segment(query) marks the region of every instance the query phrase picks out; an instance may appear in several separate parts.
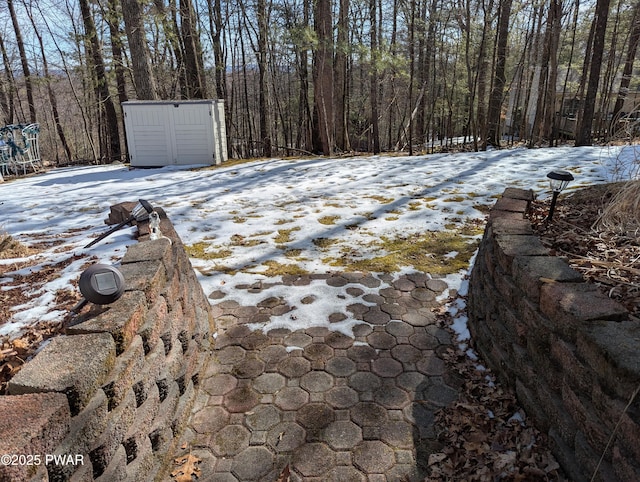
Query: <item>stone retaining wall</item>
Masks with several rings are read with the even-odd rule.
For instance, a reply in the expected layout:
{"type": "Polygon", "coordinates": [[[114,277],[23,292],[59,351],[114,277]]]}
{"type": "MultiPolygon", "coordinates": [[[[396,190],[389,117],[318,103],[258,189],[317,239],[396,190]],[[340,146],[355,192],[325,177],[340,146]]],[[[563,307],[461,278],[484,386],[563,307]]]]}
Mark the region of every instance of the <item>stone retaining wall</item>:
{"type": "Polygon", "coordinates": [[[568,266],[565,260],[551,256],[532,231],[530,223],[523,217],[533,197],[533,192],[508,188],[492,209],[471,277],[469,299],[469,325],[474,346],[503,381],[515,389],[519,401],[540,430],[547,434],[553,451],[566,473],[575,481],[590,480],[593,473],[598,470],[597,480],[640,481],[640,397],[634,397],[640,385],[640,324],[630,319],[626,310],[591,284],[584,282],[580,274],[568,266]],[[596,469],[603,453],[603,461],[596,469]]]}
{"type": "MultiPolygon", "coordinates": [[[[0,481],[34,480],[115,481],[150,481],[166,467],[166,457],[189,412],[194,399],[198,373],[205,366],[214,326],[209,303],[192,269],[183,245],[170,222],[162,212],[161,231],[171,239],[148,240],[148,224],[139,225],[140,242],[129,247],[119,267],[125,278],[126,291],[118,301],[102,308],[95,306],[51,342],[20,370],[8,385],[9,395],[0,397],[0,454],[16,454],[15,464],[0,463],[0,481]]],[[[112,208],[111,221],[116,222],[129,214],[121,205],[112,208]]]]}

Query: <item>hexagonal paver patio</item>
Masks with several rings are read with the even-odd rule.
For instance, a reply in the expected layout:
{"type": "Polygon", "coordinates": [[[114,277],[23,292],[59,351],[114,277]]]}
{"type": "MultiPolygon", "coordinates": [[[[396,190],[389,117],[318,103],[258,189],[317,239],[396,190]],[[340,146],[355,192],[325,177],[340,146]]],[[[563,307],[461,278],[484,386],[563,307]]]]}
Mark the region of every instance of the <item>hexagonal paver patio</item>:
{"type": "MultiPolygon", "coordinates": [[[[346,306],[346,311],[330,313],[324,325],[293,331],[281,328],[266,333],[250,330],[247,324],[296,311],[281,298],[266,295],[255,307],[244,307],[233,301],[225,300],[225,293],[217,290],[213,298],[215,316],[227,321],[220,326],[208,368],[200,377],[201,382],[197,400],[180,445],[189,449],[200,458],[201,481],[275,482],[286,467],[291,481],[325,482],[330,481],[422,481],[427,460],[416,460],[416,453],[425,456],[424,447],[438,447],[433,424],[435,411],[457,400],[457,390],[446,383],[446,364],[438,355],[452,342],[449,333],[437,325],[433,311],[438,305],[437,297],[446,289],[446,283],[422,273],[412,273],[394,280],[390,277],[356,273],[329,275],[284,276],[281,284],[307,287],[313,280],[322,280],[336,292],[336,306],[346,306]],[[331,329],[331,324],[353,320],[353,337],[331,329]]],[[[318,302],[319,294],[311,289],[301,303],[311,305],[318,302]]],[[[259,288],[239,286],[235,289],[251,289],[259,294],[259,288]]]]}

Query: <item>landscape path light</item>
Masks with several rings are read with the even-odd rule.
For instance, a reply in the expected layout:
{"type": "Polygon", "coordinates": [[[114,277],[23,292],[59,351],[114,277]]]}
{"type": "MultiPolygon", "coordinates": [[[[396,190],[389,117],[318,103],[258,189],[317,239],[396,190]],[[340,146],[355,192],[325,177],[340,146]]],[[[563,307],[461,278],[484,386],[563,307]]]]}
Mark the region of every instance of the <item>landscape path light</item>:
{"type": "Polygon", "coordinates": [[[570,172],[563,170],[553,170],[547,174],[547,178],[549,178],[552,192],[552,199],[549,213],[546,219],[547,222],[551,222],[554,212],[558,196],[574,178],[570,172]]]}
{"type": "Polygon", "coordinates": [[[72,313],[76,313],[88,302],[100,305],[110,304],[118,300],[124,292],[125,288],[125,282],[123,274],[116,268],[110,265],[98,263],[90,266],[81,275],[78,283],[79,289],[83,297],[81,301],[72,309],[72,313]]]}
{"type": "Polygon", "coordinates": [[[85,246],[84,249],[88,248],[92,246],[129,223],[133,221],[139,222],[147,220],[150,214],[153,210],[153,206],[146,200],[140,199],[139,201],[133,209],[130,217],[112,228],[85,246]]]}

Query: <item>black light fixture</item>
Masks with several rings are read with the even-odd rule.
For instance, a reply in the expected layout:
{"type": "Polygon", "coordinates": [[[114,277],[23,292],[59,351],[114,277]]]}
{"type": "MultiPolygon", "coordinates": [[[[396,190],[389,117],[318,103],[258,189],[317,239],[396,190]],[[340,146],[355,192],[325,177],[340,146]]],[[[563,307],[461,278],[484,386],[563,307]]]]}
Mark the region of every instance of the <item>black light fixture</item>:
{"type": "Polygon", "coordinates": [[[90,302],[101,305],[113,303],[123,295],[124,291],[124,278],[121,272],[113,266],[104,264],[95,264],[86,269],[81,275],[79,281],[79,289],[85,299],[90,302]]]}
{"type": "Polygon", "coordinates": [[[574,180],[573,176],[570,172],[563,170],[554,170],[546,174],[550,181],[550,187],[552,191],[552,199],[549,213],[546,219],[547,222],[551,222],[553,216],[558,195],[566,188],[570,181],[574,180]]]}
{"type": "Polygon", "coordinates": [[[79,303],[70,311],[76,313],[89,302],[99,305],[111,304],[120,298],[124,292],[125,286],[125,282],[124,277],[120,271],[111,265],[102,264],[98,263],[91,266],[84,271],[79,278],[78,285],[80,291],[83,297],[79,303]]]}
{"type": "Polygon", "coordinates": [[[153,206],[146,200],[140,199],[139,201],[133,209],[130,217],[112,228],[85,246],[84,249],[89,248],[121,228],[135,220],[137,222],[145,221],[153,210],[153,206]]]}

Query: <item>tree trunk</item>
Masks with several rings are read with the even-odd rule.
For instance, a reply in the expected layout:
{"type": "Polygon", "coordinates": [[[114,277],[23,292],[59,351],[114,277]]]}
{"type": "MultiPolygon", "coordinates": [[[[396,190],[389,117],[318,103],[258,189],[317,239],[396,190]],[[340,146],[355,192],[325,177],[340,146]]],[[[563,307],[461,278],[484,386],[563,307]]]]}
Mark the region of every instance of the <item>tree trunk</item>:
{"type": "Polygon", "coordinates": [[[142,15],[142,10],[138,0],[122,0],[122,7],[125,26],[130,51],[135,89],[137,98],[141,100],[157,100],[157,91],[154,77],[151,65],[142,15]]]}
{"type": "Polygon", "coordinates": [[[80,6],[88,44],[88,49],[91,53],[91,60],[94,68],[96,97],[104,110],[105,130],[106,137],[104,141],[101,145],[101,157],[103,161],[110,162],[121,159],[121,152],[118,121],[114,104],[108,88],[105,65],[102,56],[92,15],[89,7],[88,0],[80,0],[80,6]]]}
{"type": "Polygon", "coordinates": [[[30,116],[30,122],[36,122],[37,118],[33,94],[33,88],[31,80],[31,75],[29,65],[21,32],[14,6],[13,0],[7,0],[7,4],[9,9],[20,57],[25,83],[25,87],[30,116]]]}
{"type": "Polygon", "coordinates": [[[370,75],[370,97],[371,109],[370,114],[371,136],[371,149],[374,154],[378,154],[380,150],[378,111],[378,99],[379,95],[378,80],[378,49],[377,26],[376,0],[370,0],[370,54],[371,58],[370,75]]]}
{"type": "Polygon", "coordinates": [[[490,61],[487,52],[487,44],[492,22],[493,9],[494,1],[490,0],[488,6],[483,5],[483,12],[484,24],[481,41],[478,51],[478,60],[477,64],[478,68],[476,84],[477,90],[477,119],[476,126],[477,132],[473,135],[480,140],[480,149],[486,150],[487,144],[487,106],[486,93],[488,89],[487,82],[487,75],[490,71],[490,61]]]}
{"type": "Polygon", "coordinates": [[[597,92],[599,84],[601,68],[609,9],[610,0],[598,0],[596,6],[595,17],[593,21],[594,29],[594,35],[592,53],[590,61],[590,69],[581,122],[579,124],[577,129],[575,146],[583,146],[592,145],[592,127],[594,115],[597,92]]]}
{"type": "Polygon", "coordinates": [[[227,96],[226,69],[226,64],[223,46],[223,33],[224,23],[222,15],[221,0],[214,0],[213,4],[208,0],[207,3],[209,10],[210,26],[215,66],[215,85],[217,98],[225,101],[224,107],[227,138],[227,142],[228,158],[232,157],[231,143],[229,138],[232,115],[227,96]]]}
{"type": "Polygon", "coordinates": [[[509,29],[509,22],[512,0],[501,0],[499,7],[498,27],[496,46],[496,59],[494,79],[489,101],[487,124],[488,124],[488,130],[487,137],[489,142],[496,147],[500,147],[502,105],[506,80],[505,75],[507,42],[509,29]]]}
{"type": "Polygon", "coordinates": [[[120,104],[128,100],[126,89],[125,73],[123,55],[123,43],[119,26],[122,20],[117,7],[117,0],[108,0],[108,9],[106,18],[109,28],[114,68],[116,80],[116,84],[118,95],[118,100],[120,104]]]}
{"type": "Polygon", "coordinates": [[[541,58],[539,62],[540,69],[539,90],[534,121],[531,134],[531,143],[536,144],[542,139],[547,139],[551,144],[553,124],[556,108],[557,59],[557,51],[559,40],[562,6],[558,0],[552,0],[548,8],[546,27],[541,58]]]}
{"type": "Polygon", "coordinates": [[[569,82],[569,78],[574,57],[576,33],[580,11],[579,7],[580,5],[580,0],[574,0],[573,10],[571,47],[569,53],[568,64],[566,70],[560,101],[560,119],[564,119],[569,114],[565,112],[565,101],[569,82]]]}
{"type": "Polygon", "coordinates": [[[611,130],[613,136],[620,127],[619,122],[623,107],[629,91],[629,86],[632,78],[634,62],[640,40],[640,0],[635,4],[632,20],[632,26],[627,49],[627,53],[617,98],[614,108],[611,123],[611,130]]]}
{"type": "MultiPolygon", "coordinates": [[[[426,32],[426,26],[429,21],[427,11],[427,0],[416,2],[418,22],[414,22],[414,43],[417,39],[417,52],[414,54],[416,58],[415,71],[415,81],[417,85],[429,85],[430,68],[429,63],[431,59],[430,52],[433,46],[427,45],[426,32]]],[[[415,118],[414,133],[416,137],[416,143],[422,146],[426,141],[426,132],[428,128],[426,125],[426,113],[427,105],[424,97],[422,97],[417,107],[415,118]]]]}
{"type": "Polygon", "coordinates": [[[350,0],[340,0],[339,17],[337,27],[337,43],[335,57],[335,113],[336,135],[336,147],[343,152],[351,150],[348,136],[347,119],[347,54],[349,47],[348,45],[349,11],[350,0]]]}
{"type": "Polygon", "coordinates": [[[207,4],[209,9],[210,25],[214,58],[215,66],[216,94],[218,99],[226,99],[227,86],[226,85],[226,64],[224,54],[222,36],[224,25],[221,6],[221,0],[214,0],[213,6],[211,0],[207,0],[207,4]]]}
{"type": "MultiPolygon", "coordinates": [[[[45,47],[42,36],[39,31],[36,24],[31,11],[27,10],[27,13],[32,24],[34,33],[37,37],[42,57],[43,67],[43,72],[45,77],[48,97],[51,106],[52,114],[57,133],[65,153],[67,163],[71,163],[72,156],[63,127],[60,120],[57,98],[51,84],[51,80],[45,47]]],[[[56,163],[59,165],[58,153],[56,151],[56,163]]]]}
{"type": "Polygon", "coordinates": [[[614,93],[614,79],[619,73],[619,68],[621,63],[622,53],[618,54],[619,47],[618,42],[620,30],[621,10],[628,7],[623,1],[619,1],[616,10],[612,28],[610,33],[607,37],[610,41],[610,45],[607,51],[607,58],[606,67],[602,73],[598,91],[600,94],[595,112],[599,113],[594,120],[595,124],[592,130],[599,133],[600,137],[607,132],[610,122],[606,117],[610,109],[614,93]]]}
{"type": "Polygon", "coordinates": [[[409,114],[408,124],[406,136],[409,149],[408,149],[410,157],[414,154],[413,147],[413,139],[414,117],[411,113],[415,76],[415,26],[416,2],[410,2],[409,36],[409,83],[407,107],[409,114]]]}
{"type": "MultiPolygon", "coordinates": [[[[309,102],[309,83],[308,60],[308,48],[305,42],[297,49],[297,69],[299,80],[298,103],[298,132],[296,141],[296,145],[301,148],[307,150],[312,150],[313,143],[312,139],[313,135],[312,117],[311,108],[309,102]]],[[[305,28],[309,26],[310,12],[310,0],[303,0],[303,19],[302,26],[305,28]]]]}
{"type": "Polygon", "coordinates": [[[262,144],[262,152],[263,156],[268,158],[272,156],[271,125],[271,115],[269,103],[269,94],[267,82],[267,75],[268,69],[267,60],[268,38],[267,34],[268,24],[266,0],[257,0],[258,36],[258,44],[257,48],[259,85],[258,83],[259,98],[260,136],[262,144]]]}
{"type": "Polygon", "coordinates": [[[466,104],[466,112],[467,124],[465,127],[465,137],[469,134],[473,141],[475,151],[478,151],[478,140],[476,136],[476,124],[477,120],[475,114],[475,105],[476,83],[477,76],[472,75],[474,70],[471,60],[471,13],[470,0],[465,0],[464,5],[460,10],[465,14],[457,17],[458,24],[462,32],[464,32],[464,42],[465,62],[468,97],[466,104]]]}
{"type": "Polygon", "coordinates": [[[188,86],[188,94],[189,98],[203,99],[207,97],[207,93],[206,80],[204,74],[204,70],[201,46],[195,20],[195,12],[191,0],[179,0],[179,8],[181,23],[181,35],[184,51],[184,59],[186,78],[188,86]]]}
{"type": "Polygon", "coordinates": [[[549,47],[549,69],[546,96],[546,104],[543,127],[542,136],[549,140],[549,146],[552,147],[557,136],[556,132],[557,128],[556,122],[557,118],[556,113],[558,110],[556,99],[558,72],[558,51],[560,38],[562,19],[562,13],[563,9],[562,0],[552,0],[550,4],[549,21],[551,24],[551,31],[549,47]]]}
{"type": "Polygon", "coordinates": [[[315,29],[318,41],[313,63],[314,99],[314,115],[315,125],[314,130],[316,134],[314,141],[314,148],[317,152],[321,152],[325,155],[332,155],[334,139],[333,132],[334,128],[333,113],[333,51],[332,28],[331,0],[317,0],[315,6],[315,29]]]}
{"type": "Polygon", "coordinates": [[[5,112],[4,119],[4,124],[13,124],[15,113],[14,94],[17,90],[8,55],[4,43],[2,35],[0,33],[0,49],[2,56],[6,79],[2,82],[7,84],[6,92],[3,86],[3,91],[7,98],[2,100],[2,107],[5,112]]]}

